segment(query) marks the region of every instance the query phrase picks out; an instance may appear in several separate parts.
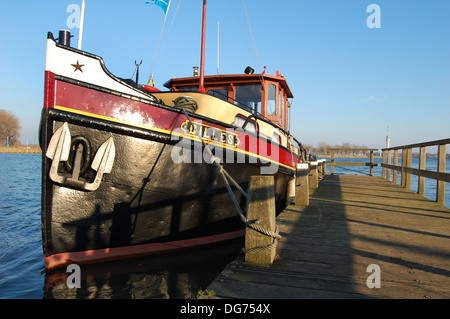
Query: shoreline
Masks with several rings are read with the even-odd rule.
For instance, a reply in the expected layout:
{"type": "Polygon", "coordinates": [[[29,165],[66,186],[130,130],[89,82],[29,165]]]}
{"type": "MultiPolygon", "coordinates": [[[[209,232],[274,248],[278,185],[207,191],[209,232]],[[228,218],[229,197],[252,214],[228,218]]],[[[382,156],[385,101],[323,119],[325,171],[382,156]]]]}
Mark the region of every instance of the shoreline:
{"type": "Polygon", "coordinates": [[[38,147],[0,147],[0,153],[5,154],[41,154],[42,152],[40,148],[38,147]]]}
{"type": "MultiPolygon", "coordinates": [[[[335,158],[369,158],[369,156],[367,155],[360,156],[358,155],[335,155],[335,158]]],[[[316,155],[317,158],[331,158],[331,155],[316,155]]],[[[382,158],[382,156],[375,155],[372,157],[377,158],[382,158]]]]}

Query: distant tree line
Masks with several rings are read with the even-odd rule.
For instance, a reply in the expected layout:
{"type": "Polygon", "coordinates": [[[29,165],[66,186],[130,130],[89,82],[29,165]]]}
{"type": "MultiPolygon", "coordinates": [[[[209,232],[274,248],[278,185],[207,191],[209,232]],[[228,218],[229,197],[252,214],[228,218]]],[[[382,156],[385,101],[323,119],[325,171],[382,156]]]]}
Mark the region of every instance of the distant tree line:
{"type": "MultiPolygon", "coordinates": [[[[328,143],[324,142],[320,142],[317,147],[310,145],[306,145],[304,146],[308,153],[314,154],[317,155],[331,155],[331,152],[327,149],[332,148],[351,148],[355,149],[360,148],[370,148],[365,145],[351,144],[347,142],[339,145],[329,145],[328,143]]],[[[338,150],[340,151],[335,151],[335,155],[358,156],[364,156],[369,154],[369,152],[362,151],[342,150],[338,150]]]]}
{"type": "Polygon", "coordinates": [[[19,119],[12,113],[5,110],[0,109],[0,147],[8,146],[10,147],[14,145],[20,144],[19,140],[21,129],[21,125],[19,119]]]}

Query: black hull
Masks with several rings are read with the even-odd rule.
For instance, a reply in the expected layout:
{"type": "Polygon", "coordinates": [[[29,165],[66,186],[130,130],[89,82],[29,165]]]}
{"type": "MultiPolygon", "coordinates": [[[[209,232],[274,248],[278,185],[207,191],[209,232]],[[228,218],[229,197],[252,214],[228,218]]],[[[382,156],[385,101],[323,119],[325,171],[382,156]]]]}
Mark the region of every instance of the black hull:
{"type": "MultiPolygon", "coordinates": [[[[43,151],[43,184],[42,213],[44,252],[45,257],[60,254],[119,247],[129,247],[157,243],[163,243],[227,233],[242,230],[244,226],[216,166],[205,163],[174,163],[170,156],[176,141],[171,140],[170,136],[116,123],[51,109],[44,109],[42,116],[41,144],[43,151]],[[52,160],[46,156],[45,151],[55,130],[66,122],[73,140],[80,136],[87,140],[92,154],[86,155],[88,162],[92,161],[93,155],[103,142],[112,137],[115,143],[116,153],[113,169],[109,174],[105,174],[98,189],[92,192],[78,190],[59,185],[50,180],[49,175],[52,160]]],[[[251,175],[260,175],[261,168],[259,164],[241,163],[224,164],[225,170],[246,190],[251,175]]],[[[275,175],[276,206],[278,214],[285,206],[287,183],[292,176],[280,169],[275,175]]],[[[235,194],[244,212],[246,205],[246,199],[236,189],[235,194]]],[[[88,168],[79,177],[88,180],[93,178],[95,172],[88,168]]],[[[70,174],[70,167],[61,163],[59,169],[59,174],[70,174]]]]}

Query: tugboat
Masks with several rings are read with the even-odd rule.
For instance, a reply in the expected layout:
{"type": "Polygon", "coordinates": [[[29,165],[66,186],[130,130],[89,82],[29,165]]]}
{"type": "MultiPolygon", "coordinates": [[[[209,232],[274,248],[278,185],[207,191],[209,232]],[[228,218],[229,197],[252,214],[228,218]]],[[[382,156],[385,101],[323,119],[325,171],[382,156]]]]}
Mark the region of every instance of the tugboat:
{"type": "Polygon", "coordinates": [[[108,71],[101,57],[70,46],[70,32],[61,30],[57,41],[49,31],[47,39],[44,103],[40,128],[40,143],[43,151],[42,180],[42,233],[45,268],[52,269],[74,263],[78,264],[170,252],[212,244],[243,236],[245,227],[241,217],[246,211],[246,191],[251,175],[269,174],[274,176],[277,213],[281,212],[290,199],[289,189],[295,181],[296,164],[306,161],[306,152],[299,141],[289,133],[289,100],[293,95],[284,76],[277,71],[275,75],[257,74],[248,66],[242,74],[204,76],[203,70],[203,53],[200,74],[196,70],[192,77],[172,79],[165,83],[166,91],[161,91],[150,85],[142,85],[116,77],[108,71]]]}

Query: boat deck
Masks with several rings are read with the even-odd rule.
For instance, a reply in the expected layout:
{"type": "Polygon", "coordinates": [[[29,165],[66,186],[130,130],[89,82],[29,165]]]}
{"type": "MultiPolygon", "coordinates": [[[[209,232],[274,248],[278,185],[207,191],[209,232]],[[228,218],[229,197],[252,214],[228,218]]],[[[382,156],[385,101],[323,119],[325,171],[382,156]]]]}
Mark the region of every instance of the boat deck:
{"type": "Polygon", "coordinates": [[[309,207],[289,206],[278,216],[277,221],[282,239],[278,242],[277,251],[280,257],[273,265],[268,267],[252,265],[239,260],[229,264],[207,289],[215,291],[218,298],[298,299],[314,298],[450,298],[450,209],[379,177],[340,175],[327,175],[321,182],[319,188],[311,192],[309,207]],[[380,288],[369,288],[367,282],[375,283],[373,269],[369,265],[378,265],[380,288]]]}

